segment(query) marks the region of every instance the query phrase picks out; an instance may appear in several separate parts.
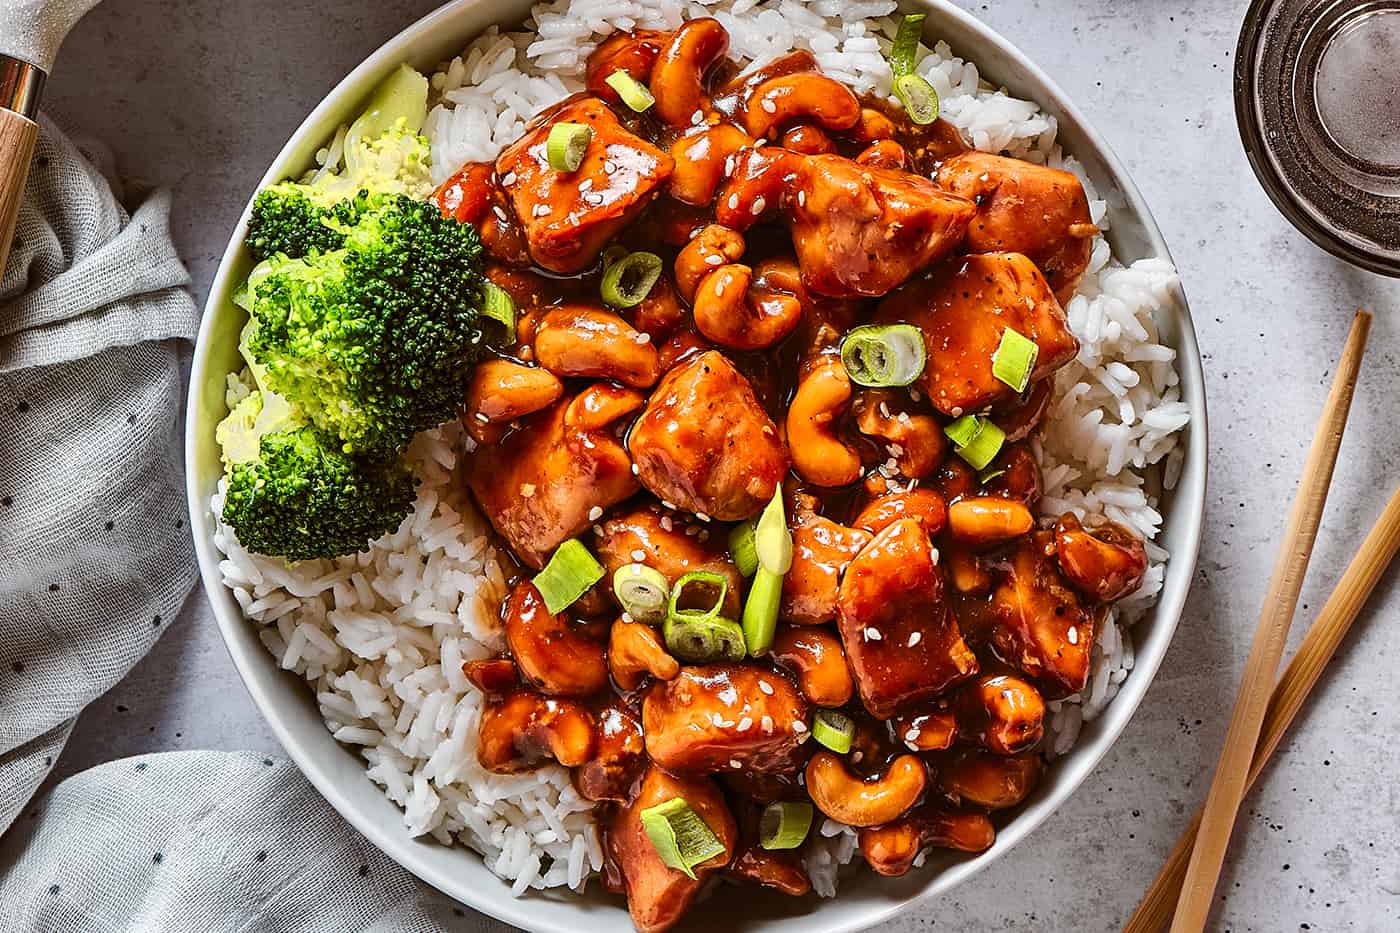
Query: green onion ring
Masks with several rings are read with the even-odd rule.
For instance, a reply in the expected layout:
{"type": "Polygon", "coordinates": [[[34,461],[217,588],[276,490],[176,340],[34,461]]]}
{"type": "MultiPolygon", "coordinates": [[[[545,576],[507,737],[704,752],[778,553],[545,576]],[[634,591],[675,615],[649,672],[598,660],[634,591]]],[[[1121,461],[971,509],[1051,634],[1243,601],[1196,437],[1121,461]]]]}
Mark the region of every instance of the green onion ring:
{"type": "Polygon", "coordinates": [[[743,630],[738,623],[720,617],[692,619],[668,617],[663,629],[663,639],[669,652],[680,660],[692,663],[704,663],[722,661],[741,661],[745,656],[746,650],[743,630]]]}
{"type": "Polygon", "coordinates": [[[794,849],[801,845],[809,832],[813,820],[814,810],[813,805],[806,801],[779,801],[767,805],[761,814],[759,828],[760,846],[766,850],[794,849]]]}
{"type": "Polygon", "coordinates": [[[1024,392],[1028,385],[1038,356],[1038,346],[1034,341],[1015,330],[1009,327],[1004,330],[998,347],[992,356],[992,375],[1018,393],[1024,392]]]}
{"type": "Polygon", "coordinates": [[[889,61],[892,73],[896,77],[913,73],[924,20],[926,14],[910,14],[904,16],[898,28],[889,56],[889,61]]]}
{"type": "Polygon", "coordinates": [[[956,447],[965,446],[973,440],[981,429],[981,420],[975,415],[963,415],[944,427],[944,433],[956,447]]]}
{"type": "Polygon", "coordinates": [[[955,448],[955,452],[975,470],[981,470],[987,467],[996,457],[1005,442],[1005,434],[999,427],[984,417],[980,422],[981,428],[970,442],[955,448]]]}
{"type": "Polygon", "coordinates": [[[695,879],[694,867],[724,852],[725,847],[701,816],[693,810],[683,797],[675,797],[661,804],[641,810],[640,817],[642,827],[663,863],[669,867],[683,872],[690,878],[695,879]]]}
{"type": "Polygon", "coordinates": [[[548,163],[553,170],[560,172],[575,172],[582,163],[593,134],[592,129],[588,125],[570,122],[561,122],[553,125],[547,137],[546,152],[548,163]]]}
{"type": "Polygon", "coordinates": [[[667,609],[667,617],[691,621],[711,619],[718,616],[724,604],[728,589],[728,581],[721,573],[700,570],[688,572],[679,578],[671,589],[667,609]],[[707,609],[686,608],[681,605],[683,599],[696,597],[696,590],[706,590],[716,592],[713,604],[707,609]]]}
{"type": "Polygon", "coordinates": [[[655,98],[647,87],[639,82],[626,71],[615,71],[608,75],[605,81],[617,93],[624,103],[632,110],[639,113],[646,111],[655,103],[655,98]]]}
{"type": "Polygon", "coordinates": [[[906,74],[896,78],[894,82],[894,92],[901,102],[911,121],[919,125],[932,124],[939,116],[940,102],[936,91],[927,80],[917,74],[906,74]]]}
{"type": "Polygon", "coordinates": [[[812,737],[820,744],[838,754],[845,754],[850,751],[855,731],[854,721],[842,713],[827,709],[820,709],[814,717],[812,728],[812,737]]]}
{"type": "Polygon", "coordinates": [[[570,539],[559,546],[543,569],[534,578],[532,582],[540,594],[549,613],[556,614],[569,607],[606,574],[604,568],[577,539],[570,539]]]}
{"type": "Polygon", "coordinates": [[[601,295],[605,303],[614,308],[622,309],[634,307],[646,298],[661,275],[664,263],[659,256],[651,252],[639,251],[630,253],[606,265],[600,285],[601,295]]]}
{"type": "Polygon", "coordinates": [[[666,616],[670,589],[667,579],[660,571],[640,563],[630,563],[616,569],[612,581],[614,593],[624,611],[637,621],[652,623],[661,622],[666,616]]]}
{"type": "Polygon", "coordinates": [[[864,325],[853,329],[846,334],[841,345],[841,359],[850,379],[860,385],[870,387],[886,387],[905,386],[912,383],[923,373],[928,357],[922,333],[918,327],[910,324],[891,324],[887,325],[864,325]]]}

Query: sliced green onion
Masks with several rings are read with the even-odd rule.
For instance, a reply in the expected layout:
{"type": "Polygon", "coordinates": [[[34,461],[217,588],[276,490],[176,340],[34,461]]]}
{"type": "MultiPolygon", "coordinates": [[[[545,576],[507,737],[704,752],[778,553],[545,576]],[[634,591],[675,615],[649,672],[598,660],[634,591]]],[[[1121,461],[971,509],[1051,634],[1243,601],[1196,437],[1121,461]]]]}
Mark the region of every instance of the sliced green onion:
{"type": "Polygon", "coordinates": [[[600,285],[601,295],[605,303],[615,308],[623,309],[632,307],[640,303],[646,298],[661,275],[663,263],[660,257],[650,252],[641,251],[629,253],[606,266],[600,285]]]}
{"type": "Polygon", "coordinates": [[[955,449],[957,454],[974,469],[981,470],[987,467],[995,458],[1000,451],[1005,441],[1005,433],[988,419],[981,419],[981,428],[971,442],[955,449]]]}
{"type": "Polygon", "coordinates": [[[843,714],[830,709],[822,709],[817,712],[813,720],[812,729],[812,736],[818,743],[839,754],[845,754],[850,751],[855,731],[854,721],[843,714]]]}
{"type": "Polygon", "coordinates": [[[637,621],[655,623],[662,621],[666,616],[670,588],[666,577],[656,569],[639,563],[630,563],[617,569],[613,576],[613,590],[624,611],[637,621]]]}
{"type": "Polygon", "coordinates": [[[917,74],[906,74],[896,78],[894,82],[894,92],[903,105],[908,116],[916,124],[923,125],[932,124],[939,116],[940,102],[936,91],[927,80],[917,74]]]}
{"type": "Polygon", "coordinates": [[[639,82],[625,71],[616,71],[608,75],[605,80],[608,85],[614,89],[625,104],[634,111],[640,113],[649,109],[655,102],[655,98],[647,87],[639,82]]]}
{"type": "Polygon", "coordinates": [[[742,614],[742,627],[747,653],[751,657],[758,657],[767,653],[774,639],[783,584],[783,575],[770,571],[767,567],[760,565],[752,581],[742,614]]]}
{"type": "Polygon", "coordinates": [[[992,372],[995,377],[1019,393],[1024,392],[1029,382],[1038,354],[1038,346],[1035,342],[1009,327],[1003,331],[1000,343],[992,358],[992,372]]]}
{"type": "Polygon", "coordinates": [[[841,347],[842,362],[851,380],[862,386],[875,387],[905,386],[914,382],[923,372],[927,357],[923,336],[918,327],[910,324],[893,324],[889,325],[865,325],[854,328],[844,336],[841,347]]]}
{"type": "Polygon", "coordinates": [[[1005,474],[1007,470],[1001,469],[987,469],[978,474],[978,479],[980,484],[984,485],[1005,474]]]}
{"type": "Polygon", "coordinates": [[[945,426],[944,433],[956,447],[964,446],[971,442],[981,428],[981,420],[975,415],[964,415],[945,426]]]}
{"type": "Polygon", "coordinates": [[[497,320],[505,326],[513,342],[515,334],[516,324],[516,308],[513,300],[508,292],[493,283],[487,282],[483,287],[483,300],[482,313],[488,317],[497,320]]]}
{"type": "Polygon", "coordinates": [[[744,632],[738,623],[720,617],[693,619],[669,617],[663,628],[663,639],[669,652],[681,660],[694,663],[743,660],[746,654],[744,632]]]}
{"type": "Polygon", "coordinates": [[[898,28],[889,56],[891,70],[895,78],[913,73],[925,15],[921,14],[910,14],[904,16],[898,28]]]}
{"type": "Polygon", "coordinates": [[[723,575],[712,571],[691,571],[680,577],[671,589],[667,610],[667,617],[691,622],[717,618],[727,597],[728,581],[723,575]],[[703,600],[702,608],[693,608],[697,600],[703,600]],[[703,608],[703,603],[709,603],[708,608],[703,608]],[[713,599],[708,598],[713,593],[713,599]]]}
{"type": "Polygon", "coordinates": [[[548,162],[551,168],[559,172],[575,172],[581,165],[592,137],[592,128],[584,124],[568,122],[561,122],[553,125],[547,138],[546,151],[548,162]]]}
{"type": "Polygon", "coordinates": [[[752,576],[758,567],[758,558],[755,539],[756,521],[751,519],[740,523],[731,530],[729,538],[729,550],[741,576],[746,578],[752,576]]]}
{"type": "Polygon", "coordinates": [[[624,246],[615,243],[610,245],[602,252],[601,257],[602,267],[604,271],[616,262],[629,254],[629,250],[624,246]]]}
{"type": "Polygon", "coordinates": [[[604,568],[577,539],[570,539],[558,547],[544,568],[533,578],[533,583],[543,599],[547,610],[553,615],[561,612],[576,601],[606,574],[604,568]]]}
{"type": "Polygon", "coordinates": [[[755,546],[760,566],[781,577],[790,569],[793,557],[793,542],[785,518],[781,487],[779,487],[760,515],[755,528],[755,546]]]}
{"type": "Polygon", "coordinates": [[[806,801],[779,801],[767,805],[761,815],[759,829],[760,846],[766,850],[779,850],[796,848],[802,844],[808,833],[813,819],[814,811],[812,804],[806,801]]]}
{"type": "Polygon", "coordinates": [[[692,868],[724,852],[725,847],[701,816],[692,809],[684,798],[677,797],[656,806],[641,810],[640,817],[642,827],[663,863],[669,867],[683,872],[692,879],[697,878],[692,868]]]}

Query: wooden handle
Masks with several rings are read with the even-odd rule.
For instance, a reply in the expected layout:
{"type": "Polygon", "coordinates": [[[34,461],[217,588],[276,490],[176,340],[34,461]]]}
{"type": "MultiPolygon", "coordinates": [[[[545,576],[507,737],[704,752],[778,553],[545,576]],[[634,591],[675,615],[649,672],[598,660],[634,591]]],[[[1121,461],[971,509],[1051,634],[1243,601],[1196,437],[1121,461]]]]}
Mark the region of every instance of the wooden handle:
{"type": "Polygon", "coordinates": [[[37,138],[38,128],[36,123],[13,111],[0,108],[0,277],[3,275],[10,251],[18,214],[37,138]]]}
{"type": "Polygon", "coordinates": [[[1283,544],[1275,565],[1222,750],[1202,813],[1201,826],[1189,863],[1171,929],[1173,933],[1200,933],[1205,927],[1223,860],[1246,784],[1250,763],[1259,739],[1266,708],[1311,553],[1344,430],[1371,321],[1368,312],[1357,311],[1320,420],[1316,430],[1282,540],[1283,544]]]}
{"type": "MultiPolygon", "coordinates": [[[[1400,547],[1400,489],[1396,490],[1338,583],[1274,689],[1250,767],[1245,790],[1252,787],[1321,675],[1324,669],[1400,547]]],[[[1156,933],[1166,926],[1181,889],[1190,855],[1201,823],[1202,811],[1198,811],[1175,845],[1168,858],[1125,928],[1123,933],[1156,933]]]]}

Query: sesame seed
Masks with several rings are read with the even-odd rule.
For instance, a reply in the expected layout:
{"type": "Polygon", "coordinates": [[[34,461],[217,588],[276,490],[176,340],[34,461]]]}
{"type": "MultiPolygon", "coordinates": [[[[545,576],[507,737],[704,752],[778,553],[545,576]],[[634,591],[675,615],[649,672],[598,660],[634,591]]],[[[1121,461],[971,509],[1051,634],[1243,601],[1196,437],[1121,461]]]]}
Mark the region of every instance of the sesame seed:
{"type": "Polygon", "coordinates": [[[735,210],[738,206],[738,197],[737,193],[732,193],[727,201],[727,205],[730,210],[735,210]]]}
{"type": "Polygon", "coordinates": [[[920,734],[919,729],[915,727],[910,727],[904,736],[904,739],[911,744],[915,743],[918,739],[920,734]]]}
{"type": "Polygon", "coordinates": [[[603,515],[603,509],[598,506],[593,506],[588,513],[588,520],[591,522],[595,522],[603,515]]]}
{"type": "Polygon", "coordinates": [[[773,687],[765,680],[760,680],[758,684],[760,691],[767,695],[773,695],[774,691],[773,687]]]}
{"type": "Polygon", "coordinates": [[[660,500],[663,507],[669,510],[675,510],[676,506],[668,500],[660,500]]]}
{"type": "Polygon", "coordinates": [[[536,486],[534,484],[526,483],[521,485],[520,490],[520,495],[525,498],[529,498],[533,496],[536,490],[536,486]]]}
{"type": "Polygon", "coordinates": [[[806,195],[805,194],[805,190],[799,190],[797,197],[797,202],[800,207],[805,206],[806,195]]]}
{"type": "Polygon", "coordinates": [[[580,193],[584,193],[588,191],[592,188],[592,179],[586,179],[578,185],[578,190],[580,193]]]}
{"type": "Polygon", "coordinates": [[[623,611],[621,618],[624,623],[632,623],[634,620],[629,612],[623,611]]]}
{"type": "Polygon", "coordinates": [[[535,217],[541,217],[548,214],[550,209],[548,205],[543,203],[539,203],[532,210],[532,215],[535,217]]]}
{"type": "Polygon", "coordinates": [[[631,556],[634,562],[640,563],[646,559],[646,553],[641,549],[635,549],[631,551],[631,556]]]}
{"type": "Polygon", "coordinates": [[[762,108],[767,112],[771,114],[776,113],[777,108],[775,103],[769,96],[762,99],[761,104],[762,108]]]}
{"type": "Polygon", "coordinates": [[[760,721],[761,728],[766,733],[771,734],[774,728],[774,723],[772,717],[768,715],[764,715],[760,721]]]}
{"type": "Polygon", "coordinates": [[[936,566],[940,563],[940,551],[936,548],[931,548],[931,557],[932,563],[936,566]]]}
{"type": "Polygon", "coordinates": [[[746,731],[752,726],[753,722],[752,717],[744,716],[739,722],[737,727],[739,731],[746,731]]]}
{"type": "Polygon", "coordinates": [[[601,193],[595,192],[589,192],[584,196],[584,200],[588,203],[595,206],[602,204],[604,199],[601,193]]]}
{"type": "Polygon", "coordinates": [[[634,337],[634,341],[640,345],[644,345],[650,343],[651,339],[652,339],[650,334],[645,332],[640,332],[634,337]]]}
{"type": "Polygon", "coordinates": [[[734,155],[732,154],[726,158],[724,165],[724,175],[727,177],[733,174],[734,166],[734,155]]]}
{"type": "Polygon", "coordinates": [[[723,263],[724,258],[721,254],[713,253],[706,256],[704,261],[708,265],[713,266],[717,266],[723,263]]]}
{"type": "Polygon", "coordinates": [[[759,138],[752,144],[751,148],[755,149],[755,150],[760,148],[766,144],[768,140],[764,138],[759,138]]]}
{"type": "Polygon", "coordinates": [[[919,749],[916,743],[912,741],[906,741],[906,746],[912,751],[918,751],[919,749]]]}
{"type": "Polygon", "coordinates": [[[1071,626],[1068,631],[1068,640],[1071,645],[1076,645],[1078,642],[1078,638],[1077,627],[1071,626]]]}
{"type": "Polygon", "coordinates": [[[639,468],[637,464],[633,463],[631,466],[631,472],[635,475],[639,475],[639,468]]]}
{"type": "Polygon", "coordinates": [[[762,196],[758,196],[753,202],[750,209],[751,214],[756,216],[761,214],[766,208],[766,199],[762,196]]]}
{"type": "Polygon", "coordinates": [[[722,725],[723,721],[723,717],[718,713],[713,713],[711,716],[712,722],[716,725],[722,725]]]}
{"type": "Polygon", "coordinates": [[[891,417],[891,414],[887,404],[885,401],[881,401],[878,406],[878,410],[882,417],[887,419],[891,417]]]}
{"type": "Polygon", "coordinates": [[[908,639],[907,646],[912,648],[919,643],[922,637],[922,633],[917,631],[912,633],[911,633],[908,639]]]}
{"type": "Polygon", "coordinates": [[[707,522],[708,523],[711,519],[709,515],[703,512],[696,512],[696,518],[703,522],[707,522]]]}
{"type": "Polygon", "coordinates": [[[602,167],[605,174],[613,174],[616,170],[616,165],[610,160],[605,160],[602,167]]]}
{"type": "Polygon", "coordinates": [[[500,178],[502,186],[509,186],[515,183],[517,177],[514,172],[510,172],[500,178]]]}
{"type": "Polygon", "coordinates": [[[509,221],[506,212],[498,205],[493,206],[493,211],[495,215],[501,223],[505,223],[509,221]]]}
{"type": "Polygon", "coordinates": [[[479,422],[484,424],[489,423],[489,419],[487,415],[483,412],[479,412],[475,414],[475,419],[479,422]]]}
{"type": "Polygon", "coordinates": [[[702,109],[697,109],[692,115],[691,120],[692,124],[701,124],[704,120],[704,114],[702,109]]]}
{"type": "Polygon", "coordinates": [[[663,516],[659,523],[662,529],[669,532],[673,530],[673,522],[669,516],[663,516]]]}
{"type": "Polygon", "coordinates": [[[864,632],[865,640],[876,641],[881,640],[882,636],[878,629],[871,627],[867,627],[864,632]]]}
{"type": "Polygon", "coordinates": [[[805,723],[800,720],[794,720],[791,725],[791,728],[794,733],[801,735],[807,731],[807,727],[805,723]]]}

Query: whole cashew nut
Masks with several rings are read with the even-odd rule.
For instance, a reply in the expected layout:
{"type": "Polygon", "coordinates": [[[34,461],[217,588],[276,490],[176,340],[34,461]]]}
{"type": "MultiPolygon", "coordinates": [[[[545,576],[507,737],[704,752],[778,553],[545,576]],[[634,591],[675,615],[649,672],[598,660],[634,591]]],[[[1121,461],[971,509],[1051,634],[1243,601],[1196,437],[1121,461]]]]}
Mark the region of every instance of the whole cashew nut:
{"type": "Polygon", "coordinates": [[[702,335],[720,346],[738,350],[758,350],[774,345],[791,333],[801,320],[802,306],[794,295],[755,284],[752,268],[736,263],[718,267],[703,278],[696,291],[692,309],[695,325],[702,335]]]}
{"type": "Polygon", "coordinates": [[[728,47],[728,33],[718,21],[712,18],[699,18],[686,21],[673,35],[669,43],[664,45],[651,71],[650,89],[656,101],[654,111],[657,117],[672,127],[686,126],[703,121],[713,108],[704,88],[704,77],[709,68],[723,57],[728,47]]]}
{"type": "Polygon", "coordinates": [[[830,130],[848,130],[859,122],[861,108],[858,98],[846,85],[819,73],[809,72],[783,75],[771,78],[753,88],[748,98],[743,115],[745,130],[755,138],[770,136],[775,139],[778,126],[798,120],[810,121],[830,130]]]}
{"type": "Polygon", "coordinates": [[[653,628],[642,623],[617,620],[611,627],[608,651],[608,661],[613,680],[625,691],[631,691],[640,686],[648,675],[658,680],[667,681],[676,677],[679,672],[679,664],[666,650],[653,628]]]}
{"type": "Polygon", "coordinates": [[[587,710],[573,701],[550,698],[528,692],[517,692],[499,701],[488,701],[482,717],[478,739],[478,758],[483,768],[496,773],[512,773],[534,769],[544,764],[550,758],[570,768],[587,762],[594,751],[595,741],[592,719],[587,710]]]}
{"type": "Polygon", "coordinates": [[[771,647],[772,657],[778,664],[787,668],[795,674],[800,691],[809,702],[822,707],[840,707],[849,702],[854,690],[840,639],[826,628],[786,626],[777,633],[771,647]]]}
{"type": "Polygon", "coordinates": [[[712,126],[698,127],[676,139],[669,150],[675,161],[675,167],[668,182],[671,197],[680,202],[695,206],[706,206],[713,200],[716,190],[734,163],[732,159],[736,153],[753,142],[752,138],[731,123],[719,123],[712,126]]]}
{"type": "Polygon", "coordinates": [[[743,236],[733,229],[717,224],[710,224],[701,229],[679,252],[674,263],[674,272],[678,293],[688,302],[693,302],[700,280],[720,266],[736,262],[743,256],[746,246],[743,236]]]}
{"type": "Polygon", "coordinates": [[[862,855],[875,871],[886,876],[900,876],[910,871],[919,852],[929,846],[971,852],[985,851],[995,841],[995,829],[987,815],[974,811],[949,810],[926,805],[905,818],[884,826],[861,829],[858,835],[862,855]]]}
{"type": "Polygon", "coordinates": [[[1141,583],[1147,567],[1145,548],[1140,537],[1117,523],[1107,522],[1091,529],[1083,528],[1073,513],[1066,513],[1056,525],[1056,552],[1060,566],[1066,577],[1079,590],[1094,599],[1104,602],[1116,600],[1136,590],[1141,583]]]}
{"type": "Polygon", "coordinates": [[[862,780],[849,772],[842,758],[830,752],[823,751],[816,754],[808,763],[805,774],[807,789],[815,806],[825,815],[847,825],[861,827],[880,825],[897,819],[912,807],[922,795],[928,780],[926,767],[919,757],[907,754],[898,756],[878,779],[862,780]]]}
{"type": "Polygon", "coordinates": [[[533,343],[535,359],[542,368],[562,378],[587,377],[610,379],[635,388],[647,388],[655,383],[660,374],[657,352],[648,335],[636,330],[623,318],[609,311],[584,305],[565,305],[543,313],[536,328],[533,343]]]}
{"type": "Polygon", "coordinates": [[[956,542],[972,547],[987,547],[1018,537],[1031,530],[1034,525],[1034,517],[1025,504],[1019,501],[994,497],[965,497],[953,503],[948,510],[948,528],[956,542]]]}
{"type": "Polygon", "coordinates": [[[953,696],[953,708],[956,714],[957,732],[962,740],[976,743],[998,755],[1015,755],[1032,749],[1044,735],[1045,700],[1035,686],[1016,674],[983,674],[957,688],[953,696]]]}
{"type": "Polygon", "coordinates": [[[733,170],[716,196],[715,216],[718,223],[736,230],[745,230],[782,205],[796,178],[800,161],[808,157],[774,146],[741,149],[735,156],[733,170]]]}
{"type": "Polygon", "coordinates": [[[603,645],[589,636],[564,614],[550,614],[535,586],[527,579],[517,584],[507,601],[504,626],[507,642],[516,663],[525,677],[545,694],[556,696],[586,696],[607,687],[608,674],[603,645]]]}
{"type": "Polygon", "coordinates": [[[503,436],[510,422],[550,406],[563,394],[563,384],[555,375],[543,369],[502,359],[480,361],[473,370],[466,394],[462,419],[468,433],[480,443],[495,443],[503,436]]]}
{"type": "Polygon", "coordinates": [[[614,34],[602,43],[587,57],[586,86],[590,93],[612,104],[621,104],[621,99],[617,92],[606,80],[611,74],[621,71],[643,84],[648,83],[655,63],[670,36],[664,31],[639,29],[614,34]]]}
{"type": "Polygon", "coordinates": [[[835,420],[848,404],[851,394],[851,384],[839,357],[829,354],[820,355],[799,383],[786,415],[787,438],[794,469],[809,484],[825,487],[846,486],[860,477],[861,463],[858,453],[837,437],[835,420]]]}
{"type": "Polygon", "coordinates": [[[930,537],[937,536],[946,525],[947,508],[942,496],[935,490],[923,486],[904,492],[887,493],[873,500],[858,514],[852,525],[875,535],[901,518],[912,518],[919,522],[930,537]]]}

